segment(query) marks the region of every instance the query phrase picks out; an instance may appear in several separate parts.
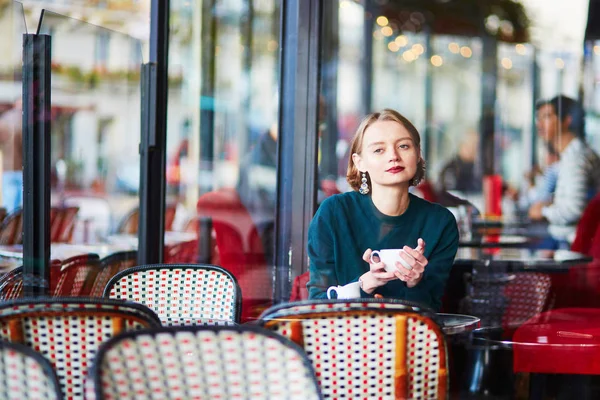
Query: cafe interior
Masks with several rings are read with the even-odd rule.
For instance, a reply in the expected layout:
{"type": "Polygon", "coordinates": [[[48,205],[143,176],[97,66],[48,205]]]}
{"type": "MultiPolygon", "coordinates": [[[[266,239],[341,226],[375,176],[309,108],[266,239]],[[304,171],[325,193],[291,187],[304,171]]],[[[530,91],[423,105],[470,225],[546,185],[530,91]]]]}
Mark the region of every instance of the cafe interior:
{"type": "MultiPolygon", "coordinates": [[[[0,399],[599,399],[600,391],[600,89],[600,0],[135,0],[0,0],[0,188],[0,399]],[[356,190],[347,178],[349,164],[356,162],[353,139],[365,115],[387,109],[396,110],[417,128],[425,177],[409,187],[411,203],[426,199],[457,224],[456,256],[442,267],[446,272],[438,306],[404,298],[369,294],[361,281],[329,280],[321,297],[312,295],[319,249],[327,247],[309,234],[315,213],[356,190]]],[[[340,247],[344,253],[364,252],[350,236],[340,247]]],[[[426,265],[416,288],[432,279],[426,265]]],[[[367,274],[374,261],[356,261],[367,274]]],[[[435,248],[425,251],[433,270],[435,248]]],[[[394,257],[407,242],[388,249],[394,257]]]]}

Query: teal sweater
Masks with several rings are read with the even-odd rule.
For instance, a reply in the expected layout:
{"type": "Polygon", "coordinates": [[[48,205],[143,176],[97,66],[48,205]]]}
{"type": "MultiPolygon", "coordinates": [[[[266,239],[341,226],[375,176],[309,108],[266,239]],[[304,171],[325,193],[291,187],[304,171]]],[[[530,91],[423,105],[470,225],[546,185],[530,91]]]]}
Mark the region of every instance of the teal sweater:
{"type": "Polygon", "coordinates": [[[453,261],[457,251],[459,238],[456,220],[451,212],[438,204],[431,203],[411,194],[409,208],[400,216],[386,216],[376,209],[369,195],[362,195],[355,191],[328,197],[320,206],[311,223],[308,234],[308,253],[310,260],[310,279],[307,285],[310,299],[326,298],[327,287],[334,285],[344,285],[358,280],[360,276],[369,270],[369,265],[361,258],[366,249],[378,250],[392,248],[401,248],[405,245],[416,248],[418,237],[425,241],[425,257],[429,260],[422,279],[414,288],[408,288],[405,283],[399,280],[393,280],[369,294],[361,291],[363,297],[372,297],[375,293],[385,297],[417,301],[439,311],[441,300],[453,261]]]}

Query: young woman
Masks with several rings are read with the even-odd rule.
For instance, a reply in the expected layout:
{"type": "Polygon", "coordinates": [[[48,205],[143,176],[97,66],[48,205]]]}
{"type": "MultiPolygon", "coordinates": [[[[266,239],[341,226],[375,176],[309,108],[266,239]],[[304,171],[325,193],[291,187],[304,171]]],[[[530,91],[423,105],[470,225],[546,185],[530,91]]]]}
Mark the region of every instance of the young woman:
{"type": "Polygon", "coordinates": [[[310,279],[307,285],[310,298],[325,298],[328,286],[360,282],[362,297],[379,296],[416,301],[438,310],[441,305],[441,299],[458,246],[458,231],[456,221],[452,213],[440,205],[428,202],[409,193],[409,186],[417,184],[424,177],[425,163],[421,156],[420,135],[411,122],[394,110],[387,109],[369,115],[363,119],[352,141],[347,179],[354,191],[329,197],[321,204],[310,225],[308,237],[308,253],[310,260],[310,279]],[[399,255],[410,265],[410,269],[397,262],[395,271],[386,273],[383,262],[370,263],[371,251],[382,249],[404,249],[399,255]]]}

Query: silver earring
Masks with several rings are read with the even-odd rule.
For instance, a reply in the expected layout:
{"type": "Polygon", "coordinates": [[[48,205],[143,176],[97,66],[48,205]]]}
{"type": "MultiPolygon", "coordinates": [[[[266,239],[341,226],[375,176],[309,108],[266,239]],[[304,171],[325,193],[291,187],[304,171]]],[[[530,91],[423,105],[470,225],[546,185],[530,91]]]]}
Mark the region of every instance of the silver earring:
{"type": "Polygon", "coordinates": [[[364,195],[368,194],[370,190],[367,182],[366,173],[363,172],[362,174],[361,185],[359,189],[359,193],[363,195],[364,195]]]}

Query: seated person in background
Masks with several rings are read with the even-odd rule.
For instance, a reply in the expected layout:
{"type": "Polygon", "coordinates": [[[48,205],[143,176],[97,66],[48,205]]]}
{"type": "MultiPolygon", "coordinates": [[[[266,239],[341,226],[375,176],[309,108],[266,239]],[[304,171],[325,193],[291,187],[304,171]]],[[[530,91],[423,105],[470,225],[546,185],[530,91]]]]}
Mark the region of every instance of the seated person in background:
{"type": "Polygon", "coordinates": [[[358,128],[351,145],[351,157],[348,164],[347,179],[354,191],[329,197],[320,206],[309,227],[308,246],[310,278],[307,285],[310,298],[325,298],[329,286],[360,282],[362,297],[378,296],[416,301],[438,310],[441,305],[441,299],[458,246],[458,231],[455,218],[449,210],[437,204],[431,203],[409,193],[409,186],[418,184],[424,175],[425,162],[421,156],[420,135],[412,123],[394,110],[387,109],[366,116],[358,128]],[[399,255],[410,265],[411,270],[397,262],[395,271],[387,273],[382,262],[370,263],[371,250],[387,249],[404,249],[399,255]]]}
{"type": "Polygon", "coordinates": [[[469,131],[463,139],[460,145],[458,153],[444,165],[440,173],[440,179],[439,184],[441,191],[454,190],[470,193],[473,192],[480,192],[482,189],[482,178],[476,175],[475,162],[478,149],[479,139],[477,132],[473,131],[469,131]]]}
{"type": "Polygon", "coordinates": [[[538,201],[529,208],[529,217],[533,220],[539,220],[546,219],[550,224],[550,233],[558,239],[567,239],[573,236],[578,222],[587,203],[600,188],[600,157],[584,142],[584,113],[582,107],[577,101],[562,95],[547,101],[539,102],[536,106],[536,126],[538,130],[538,135],[547,143],[551,144],[561,157],[558,163],[557,180],[555,193],[552,201],[538,201]]]}
{"type": "Polygon", "coordinates": [[[546,166],[543,170],[538,167],[526,174],[528,186],[522,189],[522,193],[518,199],[518,208],[528,210],[534,204],[541,202],[551,202],[555,192],[558,175],[559,160],[559,156],[551,143],[546,143],[546,166]]]}

